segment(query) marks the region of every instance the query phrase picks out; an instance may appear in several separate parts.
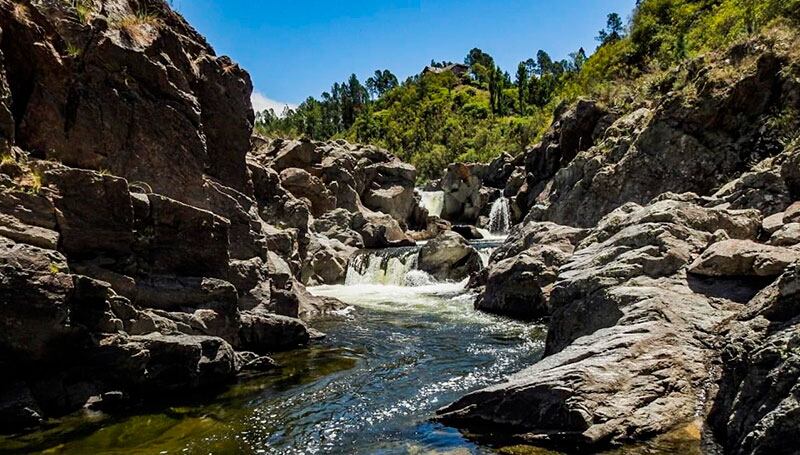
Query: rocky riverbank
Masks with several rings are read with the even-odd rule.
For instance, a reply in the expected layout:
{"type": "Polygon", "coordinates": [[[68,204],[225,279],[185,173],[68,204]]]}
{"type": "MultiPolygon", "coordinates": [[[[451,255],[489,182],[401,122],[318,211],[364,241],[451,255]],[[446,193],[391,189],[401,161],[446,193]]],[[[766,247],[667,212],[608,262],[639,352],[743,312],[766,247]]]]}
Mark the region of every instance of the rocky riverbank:
{"type": "Polygon", "coordinates": [[[248,74],[228,58],[217,56],[205,40],[163,1],[107,0],[83,2],[78,9],[69,2],[0,1],[1,56],[0,87],[0,367],[0,426],[5,431],[34,427],[49,418],[84,408],[114,410],[142,402],[220,388],[242,372],[275,368],[267,354],[300,346],[321,335],[306,325],[317,315],[343,306],[334,299],[313,297],[303,285],[343,282],[348,259],[357,249],[414,244],[413,238],[429,237],[448,224],[427,216],[414,191],[415,169],[381,149],[339,142],[273,141],[251,136],[254,117],[250,102],[252,87],[248,74]]]}
{"type": "Polygon", "coordinates": [[[647,100],[620,110],[587,99],[562,109],[544,139],[516,162],[518,171],[524,160],[525,183],[517,188],[513,202],[525,217],[491,259],[489,267],[470,283],[480,294],[475,308],[519,318],[548,320],[545,359],[499,384],[473,393],[439,411],[441,421],[482,434],[573,451],[586,451],[649,438],[695,422],[702,426],[703,444],[731,453],[792,453],[799,408],[796,398],[798,352],[792,343],[800,333],[797,286],[797,268],[800,254],[796,215],[800,193],[800,148],[798,144],[800,97],[796,32],[780,28],[719,54],[693,60],[667,75],[647,100]]]}
{"type": "Polygon", "coordinates": [[[516,157],[504,154],[487,164],[452,163],[425,191],[438,193],[436,214],[428,214],[415,187],[417,170],[383,149],[345,142],[269,139],[253,135],[250,76],[227,57],[217,56],[209,44],[162,0],[95,0],[82,3],[0,0],[0,372],[0,430],[15,432],[80,409],[113,411],[151,401],[219,391],[242,373],[275,369],[270,353],[300,347],[323,335],[310,327],[316,316],[343,307],[337,299],[312,296],[304,286],[343,283],[349,266],[370,267],[370,255],[358,250],[426,244],[413,252],[415,267],[440,281],[469,280],[477,310],[527,321],[547,322],[545,358],[496,385],[472,393],[439,411],[439,420],[478,435],[584,452],[647,439],[690,424],[702,427],[703,443],[727,453],[792,453],[800,408],[796,400],[798,377],[800,222],[800,65],[797,31],[779,26],[723,52],[688,61],[617,106],[586,99],[561,106],[542,141],[516,157]],[[494,228],[491,216],[516,225],[485,266],[478,248],[466,241],[494,228]]]}

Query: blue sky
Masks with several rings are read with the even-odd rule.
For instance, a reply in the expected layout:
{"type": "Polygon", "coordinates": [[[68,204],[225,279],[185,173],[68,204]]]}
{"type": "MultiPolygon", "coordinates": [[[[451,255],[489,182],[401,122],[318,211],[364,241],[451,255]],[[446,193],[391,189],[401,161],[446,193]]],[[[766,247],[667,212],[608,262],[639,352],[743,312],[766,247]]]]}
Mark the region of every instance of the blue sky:
{"type": "Polygon", "coordinates": [[[228,54],[250,72],[255,87],[254,106],[260,108],[288,103],[293,105],[329,89],[333,82],[343,81],[353,72],[363,81],[377,69],[389,69],[402,80],[420,71],[432,59],[460,62],[471,48],[478,47],[491,54],[502,68],[513,74],[518,62],[533,56],[540,47],[559,59],[582,46],[589,52],[595,49],[597,31],[603,27],[607,13],[616,11],[627,20],[636,0],[531,0],[527,1],[453,0],[320,1],[196,0],[173,0],[173,4],[199,32],[205,35],[218,54],[228,54]]]}

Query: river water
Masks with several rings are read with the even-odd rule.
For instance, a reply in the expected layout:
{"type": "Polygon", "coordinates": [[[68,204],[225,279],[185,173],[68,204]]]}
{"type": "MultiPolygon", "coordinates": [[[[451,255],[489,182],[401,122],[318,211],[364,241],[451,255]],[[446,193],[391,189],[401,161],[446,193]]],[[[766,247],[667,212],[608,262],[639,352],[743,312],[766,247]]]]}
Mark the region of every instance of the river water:
{"type": "MultiPolygon", "coordinates": [[[[401,250],[366,254],[365,262],[379,265],[350,271],[346,285],[311,287],[311,293],[335,297],[351,305],[346,311],[314,321],[313,326],[329,336],[307,349],[276,355],[281,371],[241,382],[224,394],[207,402],[162,408],[152,412],[116,418],[76,416],[63,419],[47,431],[0,440],[0,451],[26,452],[44,450],[50,453],[268,453],[446,453],[454,449],[478,454],[486,450],[463,438],[458,431],[429,421],[436,410],[468,392],[493,383],[537,360],[542,353],[544,334],[542,326],[518,323],[473,311],[473,297],[465,289],[465,283],[437,283],[414,269],[415,250],[401,250]]],[[[479,246],[485,257],[496,242],[483,242],[479,246]]]]}
{"type": "MultiPolygon", "coordinates": [[[[536,362],[541,356],[545,334],[543,325],[524,324],[473,311],[474,296],[465,289],[466,283],[437,283],[415,268],[417,250],[407,248],[359,253],[348,270],[347,284],[309,288],[313,294],[336,297],[350,305],[345,311],[313,321],[313,326],[328,335],[308,348],[274,355],[281,370],[242,381],[217,397],[197,397],[194,402],[168,403],[128,416],[78,415],[58,420],[43,432],[0,438],[0,453],[103,454],[151,453],[156,454],[317,454],[430,454],[537,453],[554,453],[533,448],[515,447],[499,449],[468,440],[459,431],[431,421],[435,410],[478,388],[502,381],[504,377],[536,362]]],[[[666,440],[616,452],[630,454],[701,453],[692,428],[666,440]]],[[[503,239],[499,237],[473,243],[485,258],[503,239]]]]}

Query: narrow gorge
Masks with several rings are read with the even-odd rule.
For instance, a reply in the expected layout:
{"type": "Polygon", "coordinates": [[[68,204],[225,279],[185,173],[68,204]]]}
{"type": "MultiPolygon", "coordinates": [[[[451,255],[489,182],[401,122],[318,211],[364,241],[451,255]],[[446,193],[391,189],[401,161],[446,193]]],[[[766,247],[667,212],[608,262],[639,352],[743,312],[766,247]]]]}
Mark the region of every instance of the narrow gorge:
{"type": "Polygon", "coordinates": [[[800,32],[788,16],[712,51],[642,77],[643,83],[613,99],[592,93],[559,102],[544,132],[520,153],[501,153],[486,162],[447,162],[434,178],[383,147],[344,139],[269,137],[257,127],[250,74],[228,57],[218,55],[203,37],[163,0],[0,0],[0,453],[409,453],[800,454],[800,80],[800,32]]]}

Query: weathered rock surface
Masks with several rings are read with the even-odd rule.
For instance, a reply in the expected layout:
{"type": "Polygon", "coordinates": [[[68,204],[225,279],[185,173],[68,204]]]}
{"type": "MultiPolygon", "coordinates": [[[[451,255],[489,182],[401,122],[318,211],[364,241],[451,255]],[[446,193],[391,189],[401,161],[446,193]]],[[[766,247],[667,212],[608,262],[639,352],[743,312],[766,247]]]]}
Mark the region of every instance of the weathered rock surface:
{"type": "Polygon", "coordinates": [[[777,276],[783,273],[788,265],[800,259],[800,251],[795,251],[785,248],[759,244],[748,240],[726,240],[713,244],[707,249],[690,265],[689,272],[699,275],[712,276],[777,276]]]}
{"type": "MultiPolygon", "coordinates": [[[[775,46],[757,40],[745,47],[738,47],[728,56],[712,63],[700,60],[683,66],[670,76],[672,81],[687,87],[684,91],[665,91],[654,96],[654,100],[626,114],[610,116],[587,115],[587,119],[599,119],[592,129],[593,146],[581,150],[566,164],[562,160],[551,179],[546,172],[542,181],[534,178],[549,160],[547,152],[535,147],[527,154],[526,167],[529,177],[523,196],[532,209],[528,216],[531,220],[545,220],[574,226],[591,227],[607,213],[628,202],[642,204],[665,192],[693,192],[701,196],[714,196],[712,204],[730,208],[756,208],[768,215],[782,210],[796,198],[792,169],[797,150],[781,150],[773,129],[764,125],[770,115],[797,103],[799,87],[791,79],[789,45],[775,46]]],[[[562,148],[589,136],[576,133],[561,135],[552,143],[562,148]]],[[[546,137],[557,135],[560,120],[558,118],[546,137]]],[[[587,122],[579,131],[588,132],[591,122],[587,122]]]]}
{"type": "Polygon", "coordinates": [[[758,294],[733,321],[727,325],[719,343],[721,350],[720,364],[722,369],[718,392],[714,397],[709,420],[716,437],[727,454],[789,454],[795,452],[800,408],[797,398],[798,385],[800,380],[800,359],[797,348],[800,337],[800,306],[800,266],[794,264],[777,280],[758,294]]]}
{"type": "MultiPolygon", "coordinates": [[[[103,0],[88,3],[87,21],[81,20],[71,2],[0,2],[0,150],[5,158],[0,170],[0,366],[13,374],[0,376],[0,420],[24,427],[82,408],[111,408],[113,403],[152,399],[162,393],[177,395],[225,385],[243,368],[266,369],[271,363],[262,353],[308,343],[310,330],[297,317],[310,318],[341,303],[311,296],[297,279],[312,241],[313,214],[334,208],[342,191],[314,191],[298,197],[291,193],[326,180],[320,172],[303,169],[271,169],[250,152],[253,120],[250,77],[227,57],[217,57],[208,43],[163,1],[103,0]],[[256,351],[244,362],[235,350],[256,351]],[[138,17],[145,8],[149,20],[138,17]]],[[[349,247],[315,248],[318,277],[329,259],[342,265],[349,247]]],[[[402,167],[395,158],[378,151],[365,153],[364,169],[379,162],[391,167],[402,167]]],[[[374,235],[378,242],[392,236],[405,237],[397,219],[393,225],[374,235]]],[[[410,175],[381,170],[386,176],[410,175]]],[[[360,162],[347,151],[342,158],[360,162]]]]}
{"type": "Polygon", "coordinates": [[[478,271],[482,268],[482,263],[478,252],[460,235],[451,231],[446,231],[427,243],[420,249],[418,259],[418,268],[439,280],[450,280],[459,281],[478,271]]]}
{"type": "MultiPolygon", "coordinates": [[[[732,315],[741,296],[726,284],[699,282],[684,273],[693,258],[701,253],[720,227],[731,237],[756,235],[761,219],[751,211],[730,211],[703,208],[686,202],[663,200],[646,207],[625,206],[603,218],[598,227],[578,245],[568,262],[561,268],[550,299],[552,310],[544,359],[501,384],[470,394],[439,412],[442,421],[475,429],[500,428],[526,442],[558,446],[574,450],[639,439],[668,430],[694,419],[710,377],[707,366],[715,352],[710,348],[715,326],[732,315]]],[[[740,293],[752,295],[752,290],[742,289],[740,293]]]]}

